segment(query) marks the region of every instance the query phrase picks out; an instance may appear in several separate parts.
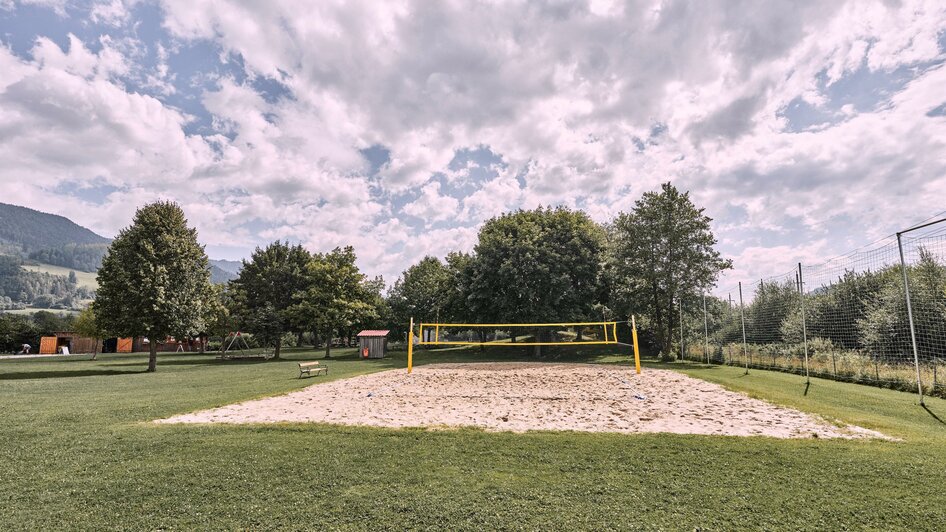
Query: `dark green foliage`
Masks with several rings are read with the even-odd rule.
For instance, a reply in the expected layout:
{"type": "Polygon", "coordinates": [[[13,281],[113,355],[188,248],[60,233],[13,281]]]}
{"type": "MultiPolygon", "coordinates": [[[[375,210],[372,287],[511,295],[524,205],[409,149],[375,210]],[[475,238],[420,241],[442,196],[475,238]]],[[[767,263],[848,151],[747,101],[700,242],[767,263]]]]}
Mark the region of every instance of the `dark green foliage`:
{"type": "Polygon", "coordinates": [[[37,311],[28,316],[0,313],[0,353],[13,353],[19,351],[21,345],[25,343],[32,345],[34,353],[38,351],[40,336],[52,336],[55,332],[70,331],[74,328],[75,318],[68,314],[58,313],[47,311],[37,311]]]}
{"type": "Polygon", "coordinates": [[[418,320],[434,321],[439,317],[447,304],[448,283],[451,276],[449,269],[438,258],[427,256],[417,263],[409,267],[395,283],[389,295],[389,300],[393,313],[394,321],[406,330],[407,325],[412,317],[418,320]]]}
{"type": "Polygon", "coordinates": [[[800,313],[800,294],[796,284],[790,282],[780,283],[768,282],[770,283],[760,283],[752,303],[747,309],[747,338],[749,342],[784,342],[782,325],[789,316],[800,313]]]}
{"type": "Polygon", "coordinates": [[[306,268],[306,284],[304,290],[297,291],[294,296],[295,303],[290,312],[298,326],[308,328],[319,333],[325,341],[325,357],[331,356],[331,340],[338,334],[349,337],[356,332],[354,328],[376,323],[381,316],[379,312],[380,290],[383,286],[383,280],[370,281],[358,270],[354,249],[349,246],[335,249],[331,253],[313,255],[306,268]]]}
{"type": "Polygon", "coordinates": [[[37,327],[28,316],[0,313],[0,353],[6,354],[18,352],[22,344],[30,344],[34,349],[38,348],[40,335],[37,327]]]}
{"type": "Polygon", "coordinates": [[[156,342],[163,342],[168,335],[184,337],[204,331],[213,294],[211,289],[208,259],[202,246],[198,243],[196,230],[188,227],[183,211],[176,204],[169,202],[157,202],[143,207],[137,211],[132,226],[122,230],[112,243],[98,273],[99,288],[96,301],[96,313],[100,326],[118,336],[146,336],[150,341],[149,371],[154,371],[156,364],[156,342]]]}
{"type": "Polygon", "coordinates": [[[545,209],[541,207],[532,211],[519,211],[488,220],[481,228],[473,262],[471,284],[467,302],[477,310],[482,321],[517,322],[521,323],[581,320],[590,318],[596,301],[604,231],[583,212],[565,208],[545,209]]]}
{"type": "Polygon", "coordinates": [[[107,244],[78,244],[70,243],[57,248],[47,248],[31,252],[29,258],[38,262],[59,266],[87,272],[93,272],[97,271],[108,248],[107,244]]]}
{"type": "Polygon", "coordinates": [[[61,216],[44,213],[24,207],[0,203],[0,241],[19,249],[23,254],[44,249],[59,249],[67,245],[88,244],[107,244],[109,240],[84,228],[61,216]]]}
{"type": "Polygon", "coordinates": [[[619,214],[610,227],[608,270],[611,306],[627,314],[647,314],[664,356],[669,358],[673,352],[673,342],[677,336],[680,301],[701,293],[714,284],[720,271],[731,268],[731,261],[722,259],[714,247],[717,243],[710,227],[711,219],[704,214],[704,209],[696,207],[689,198],[689,193],[682,193],[667,182],[659,192],[647,192],[636,202],[633,212],[619,214]]]}
{"type": "MultiPolygon", "coordinates": [[[[874,276],[883,282],[876,283],[880,286],[876,297],[866,300],[858,306],[860,317],[856,322],[859,342],[874,356],[893,357],[912,356],[912,343],[900,267],[891,267],[886,271],[874,276]]],[[[918,351],[921,361],[928,361],[937,356],[943,357],[946,338],[946,267],[938,263],[933,255],[921,249],[919,261],[908,268],[911,286],[911,300],[918,351]]]]}
{"type": "Polygon", "coordinates": [[[244,261],[239,277],[230,282],[230,287],[233,304],[231,312],[241,327],[255,334],[261,334],[269,340],[275,348],[275,356],[279,357],[282,335],[287,332],[302,330],[291,309],[296,294],[306,291],[310,283],[307,268],[313,256],[299,244],[294,246],[277,241],[264,248],[256,248],[249,261],[244,261]]]}

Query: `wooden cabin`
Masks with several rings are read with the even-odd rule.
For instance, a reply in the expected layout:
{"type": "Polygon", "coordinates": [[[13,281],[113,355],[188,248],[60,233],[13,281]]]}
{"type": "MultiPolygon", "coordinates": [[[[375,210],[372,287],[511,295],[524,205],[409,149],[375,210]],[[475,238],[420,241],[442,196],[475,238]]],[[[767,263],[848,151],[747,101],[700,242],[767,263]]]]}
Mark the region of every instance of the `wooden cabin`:
{"type": "Polygon", "coordinates": [[[55,332],[53,336],[41,338],[40,349],[40,354],[59,354],[64,352],[73,353],[89,353],[101,351],[102,345],[100,340],[82,336],[70,331],[62,331],[60,332],[55,332]]]}
{"type": "Polygon", "coordinates": [[[357,334],[359,342],[359,355],[363,358],[379,359],[384,358],[387,346],[387,336],[390,330],[363,330],[357,334]]]}

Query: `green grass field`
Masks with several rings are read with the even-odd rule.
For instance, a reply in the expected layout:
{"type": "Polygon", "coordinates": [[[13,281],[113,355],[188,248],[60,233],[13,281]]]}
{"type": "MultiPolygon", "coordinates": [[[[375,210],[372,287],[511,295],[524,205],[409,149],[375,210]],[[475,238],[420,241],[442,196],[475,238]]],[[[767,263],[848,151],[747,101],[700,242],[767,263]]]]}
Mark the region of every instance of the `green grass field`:
{"type": "Polygon", "coordinates": [[[97,273],[85,272],[59,266],[39,263],[32,265],[26,264],[21,266],[24,270],[68,277],[70,271],[75,271],[77,278],[77,286],[84,287],[93,290],[98,290],[97,273]]]}
{"type": "MultiPolygon", "coordinates": [[[[155,418],[291,391],[327,380],[321,377],[298,381],[295,362],[322,356],[311,352],[290,351],[285,360],[265,362],[219,362],[210,355],[160,355],[157,374],[145,374],[145,355],[103,355],[97,361],[53,359],[0,360],[0,529],[399,529],[422,528],[479,529],[811,529],[946,530],[946,400],[931,399],[925,411],[909,393],[816,379],[807,390],[799,376],[771,372],[682,364],[666,366],[765,399],[881,431],[903,441],[790,440],[653,434],[489,433],[477,430],[399,430],[304,424],[237,426],[181,426],[149,424],[155,418]]],[[[381,361],[360,361],[346,349],[342,358],[330,362],[330,380],[404,365],[403,352],[381,361]]],[[[484,353],[459,349],[417,356],[418,362],[517,358],[509,352],[484,353]]],[[[574,353],[561,359],[626,364],[626,357],[574,353]]]]}

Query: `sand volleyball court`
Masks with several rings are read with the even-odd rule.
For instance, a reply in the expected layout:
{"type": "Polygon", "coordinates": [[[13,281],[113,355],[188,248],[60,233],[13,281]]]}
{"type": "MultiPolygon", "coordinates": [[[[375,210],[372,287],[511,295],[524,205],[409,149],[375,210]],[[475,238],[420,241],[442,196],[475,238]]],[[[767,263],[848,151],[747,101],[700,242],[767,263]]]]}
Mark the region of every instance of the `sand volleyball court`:
{"type": "Polygon", "coordinates": [[[251,423],[310,422],[383,427],[478,427],[492,431],[560,430],[627,433],[652,432],[792,438],[838,438],[885,437],[879,433],[854,426],[841,426],[793,409],[777,406],[673,371],[648,369],[638,376],[628,367],[581,364],[538,363],[476,363],[468,364],[438,364],[416,367],[410,376],[402,368],[314,385],[286,395],[249,401],[163,419],[157,423],[251,423]]]}

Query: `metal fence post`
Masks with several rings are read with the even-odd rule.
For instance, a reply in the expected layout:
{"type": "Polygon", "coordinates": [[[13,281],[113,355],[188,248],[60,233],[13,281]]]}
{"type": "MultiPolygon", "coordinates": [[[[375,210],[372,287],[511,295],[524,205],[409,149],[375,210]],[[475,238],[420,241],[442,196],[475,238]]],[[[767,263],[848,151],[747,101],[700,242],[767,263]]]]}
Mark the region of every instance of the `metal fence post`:
{"type": "Polygon", "coordinates": [[[709,364],[710,362],[708,342],[708,321],[706,303],[706,295],[704,291],[702,299],[704,319],[704,355],[706,359],[706,363],[709,364]]]}
{"type": "Polygon", "coordinates": [[[920,405],[924,405],[924,398],[923,394],[916,337],[912,309],[907,272],[904,257],[901,235],[899,231],[896,235],[901,264],[903,280],[911,339],[915,363],[918,392],[920,400],[920,405]]]}
{"type": "Polygon", "coordinates": [[[739,289],[740,308],[740,312],[742,327],[742,331],[744,352],[744,356],[746,367],[746,371],[745,375],[749,373],[749,363],[747,347],[746,330],[745,326],[744,309],[744,305],[741,284],[741,280],[738,285],[739,289]]]}
{"type": "Polygon", "coordinates": [[[809,366],[809,351],[807,337],[807,320],[805,306],[805,295],[801,261],[798,264],[798,286],[800,298],[803,330],[804,354],[804,358],[806,379],[806,383],[810,383],[809,366]]]}
{"type": "MultiPolygon", "coordinates": [[[[730,292],[728,295],[729,305],[729,317],[731,321],[733,318],[733,300],[730,292]]],[[[732,342],[728,342],[727,349],[729,356],[729,365],[732,365],[732,342]]]]}
{"type": "Polygon", "coordinates": [[[684,335],[683,312],[683,299],[681,295],[679,303],[680,333],[680,354],[681,360],[686,360],[686,355],[684,349],[684,335]]]}

